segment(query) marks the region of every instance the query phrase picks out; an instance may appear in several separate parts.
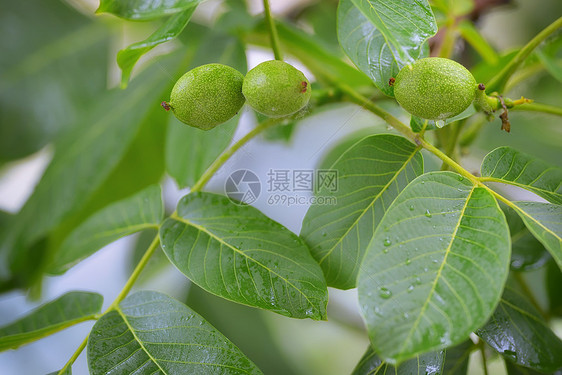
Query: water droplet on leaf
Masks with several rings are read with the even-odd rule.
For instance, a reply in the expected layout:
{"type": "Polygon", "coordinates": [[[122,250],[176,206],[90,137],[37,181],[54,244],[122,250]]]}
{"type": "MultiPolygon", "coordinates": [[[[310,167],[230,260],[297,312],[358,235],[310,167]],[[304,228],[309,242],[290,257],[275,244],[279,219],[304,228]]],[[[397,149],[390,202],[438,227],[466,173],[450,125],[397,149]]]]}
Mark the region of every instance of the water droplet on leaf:
{"type": "Polygon", "coordinates": [[[429,210],[430,209],[426,209],[425,214],[426,217],[431,218],[432,216],[432,215],[429,210]]]}
{"type": "Polygon", "coordinates": [[[391,297],[392,296],[392,292],[388,289],[384,287],[381,287],[379,290],[379,296],[382,298],[387,299],[391,297]]]}

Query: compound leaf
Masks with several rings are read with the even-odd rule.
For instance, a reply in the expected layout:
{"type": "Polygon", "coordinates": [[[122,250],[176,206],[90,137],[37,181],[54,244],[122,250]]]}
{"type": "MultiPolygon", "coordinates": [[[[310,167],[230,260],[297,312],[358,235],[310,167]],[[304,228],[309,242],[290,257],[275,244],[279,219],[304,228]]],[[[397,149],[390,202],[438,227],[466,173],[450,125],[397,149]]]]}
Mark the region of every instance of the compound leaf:
{"type": "Polygon", "coordinates": [[[88,219],[71,233],[63,243],[49,268],[49,272],[57,274],[64,272],[75,264],[89,256],[106,245],[122,237],[150,228],[157,228],[163,218],[164,210],[160,187],[153,185],[129,198],[115,203],[99,211],[88,219]]]}
{"type": "Polygon", "coordinates": [[[118,17],[130,20],[149,20],[177,13],[197,6],[202,0],[169,0],[165,1],[143,0],[101,0],[96,13],[110,13],[118,17]]]}
{"type": "Polygon", "coordinates": [[[126,298],[113,310],[105,314],[93,327],[88,342],[88,363],[91,374],[98,375],[111,373],[126,374],[150,374],[159,373],[167,375],[220,373],[221,374],[262,374],[260,370],[231,342],[211,325],[187,306],[161,293],[146,291],[140,291],[126,298]]]}
{"type": "Polygon", "coordinates": [[[482,339],[507,359],[519,365],[532,368],[539,371],[549,373],[562,367],[562,342],[545,323],[543,318],[540,314],[526,298],[508,284],[503,294],[501,301],[489,322],[476,332],[482,339]]]}
{"type": "Polygon", "coordinates": [[[432,172],[419,177],[404,189],[391,205],[380,223],[368,248],[358,276],[358,287],[360,305],[374,349],[386,360],[397,364],[418,355],[458,344],[467,339],[471,332],[485,324],[497,305],[509,270],[510,238],[505,217],[491,193],[482,187],[477,187],[461,176],[448,172],[432,172]]]}
{"type": "Polygon", "coordinates": [[[4,327],[0,328],[0,351],[11,349],[15,349],[22,345],[35,341],[71,326],[84,321],[93,319],[96,314],[100,313],[102,307],[103,299],[101,295],[95,293],[81,292],[70,292],[52,301],[39,307],[31,312],[26,316],[4,327]]]}
{"type": "Polygon", "coordinates": [[[562,169],[552,166],[543,161],[532,156],[518,151],[510,147],[501,147],[494,150],[487,155],[484,160],[481,167],[481,174],[485,181],[498,182],[514,185],[528,190],[555,204],[562,204],[562,169]]]}
{"type": "Polygon", "coordinates": [[[352,375],[370,375],[383,374],[406,375],[422,374],[429,375],[438,375],[443,374],[443,369],[445,357],[444,351],[427,353],[407,361],[396,367],[385,362],[369,347],[354,370],[352,375]]]}
{"type": "Polygon", "coordinates": [[[304,218],[301,236],[309,246],[313,255],[320,264],[330,286],[345,289],[354,288],[358,271],[365,250],[385,212],[397,195],[403,189],[414,179],[423,173],[423,158],[418,147],[402,137],[384,134],[365,137],[353,145],[334,162],[327,170],[337,172],[335,192],[325,188],[317,191],[318,195],[334,197],[337,203],[333,205],[312,205],[304,218]]]}
{"type": "Polygon", "coordinates": [[[307,247],[300,238],[281,225],[273,221],[251,206],[235,204],[226,197],[207,193],[194,193],[186,196],[179,202],[176,214],[165,221],[160,230],[162,248],[174,265],[192,281],[209,292],[232,301],[272,311],[295,318],[311,318],[317,320],[326,319],[327,288],[321,269],[311,256],[307,247]]]}

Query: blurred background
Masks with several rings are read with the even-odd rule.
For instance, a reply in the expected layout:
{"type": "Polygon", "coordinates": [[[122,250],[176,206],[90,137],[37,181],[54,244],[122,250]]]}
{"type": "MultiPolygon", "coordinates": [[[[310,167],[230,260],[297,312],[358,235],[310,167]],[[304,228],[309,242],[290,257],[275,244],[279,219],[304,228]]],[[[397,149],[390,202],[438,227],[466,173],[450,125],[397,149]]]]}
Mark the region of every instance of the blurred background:
{"type": "MultiPolygon", "coordinates": [[[[95,0],[0,1],[0,225],[21,209],[51,159],[58,140],[67,132],[88,125],[85,121],[100,96],[108,90],[119,90],[120,70],[115,61],[116,51],[149,35],[158,26],[153,23],[127,22],[108,15],[93,15],[99,3],[95,0]]],[[[235,343],[267,374],[349,374],[367,348],[368,342],[357,307],[356,290],[344,291],[330,289],[329,322],[298,321],[221,300],[192,285],[158,253],[136,287],[162,291],[188,304],[235,343]]],[[[269,169],[314,169],[334,147],[347,140],[371,133],[390,131],[382,121],[356,106],[339,104],[326,106],[302,120],[252,141],[232,158],[211,181],[206,190],[224,194],[224,181],[233,170],[246,169],[254,171],[265,185],[269,169]]],[[[31,299],[21,290],[0,294],[0,326],[10,322],[27,311],[70,290],[96,291],[104,296],[106,308],[117,295],[154,233],[144,233],[122,239],[108,246],[61,276],[46,278],[39,298],[31,299]]],[[[483,156],[495,147],[509,145],[561,166],[562,130],[559,118],[537,113],[511,112],[512,133],[501,132],[499,119],[484,125],[471,150],[461,162],[476,172],[483,156]]],[[[489,43],[499,51],[520,47],[562,13],[561,0],[501,1],[481,15],[477,23],[489,43]]],[[[87,334],[93,323],[84,323],[16,350],[0,353],[0,374],[41,374],[60,369],[87,334]]],[[[271,0],[273,12],[283,18],[289,18],[315,37],[319,43],[340,53],[335,32],[336,1],[271,0]]],[[[157,47],[141,59],[134,72],[136,76],[150,65],[155,66],[168,78],[171,74],[158,57],[180,48],[191,48],[189,34],[213,26],[219,16],[229,9],[220,1],[209,0],[201,5],[184,33],[187,37],[157,47]]],[[[542,70],[513,87],[508,94],[514,99],[522,95],[546,104],[562,105],[561,85],[542,70]]],[[[308,205],[270,205],[264,193],[253,205],[297,234],[308,205]]],[[[180,190],[171,178],[166,177],[164,198],[170,213],[186,190],[180,190]]],[[[273,57],[269,51],[255,47],[247,47],[247,69],[273,57]]],[[[458,43],[454,56],[470,68],[478,59],[469,46],[458,43]]],[[[245,109],[233,139],[238,139],[256,124],[256,117],[245,109]]],[[[198,50],[198,60],[211,63],[218,52],[209,47],[198,50]]],[[[86,357],[83,353],[73,368],[75,374],[87,374],[86,357]]],[[[505,374],[503,362],[497,358],[490,362],[491,374],[505,374]]],[[[479,357],[476,353],[470,361],[471,374],[480,374],[479,357]]],[[[253,0],[248,3],[252,15],[263,12],[260,0],[253,0]]],[[[540,268],[525,275],[530,280],[542,280],[545,272],[540,268]]],[[[409,121],[390,99],[380,102],[409,121]]],[[[286,51],[289,60],[314,80],[313,75],[286,51]]],[[[426,154],[426,170],[439,169],[440,165],[426,154]]],[[[176,121],[167,117],[161,125],[164,134],[167,121],[176,121]]],[[[539,295],[541,304],[548,303],[545,295],[539,295]]],[[[560,322],[556,322],[558,335],[562,332],[560,322]]],[[[154,139],[163,138],[156,128],[154,139]]],[[[131,169],[138,160],[131,159],[131,169]]]]}

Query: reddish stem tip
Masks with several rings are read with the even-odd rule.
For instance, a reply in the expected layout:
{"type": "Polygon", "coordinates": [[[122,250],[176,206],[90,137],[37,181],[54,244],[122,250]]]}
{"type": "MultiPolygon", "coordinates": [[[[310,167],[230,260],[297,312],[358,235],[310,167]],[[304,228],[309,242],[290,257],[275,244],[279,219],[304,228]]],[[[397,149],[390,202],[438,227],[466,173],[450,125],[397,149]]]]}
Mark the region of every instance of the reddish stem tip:
{"type": "Polygon", "coordinates": [[[394,85],[396,81],[397,80],[393,77],[392,76],[389,80],[389,86],[394,86],[394,85]]]}
{"type": "Polygon", "coordinates": [[[171,108],[170,104],[164,101],[161,104],[162,107],[167,111],[169,111],[171,108]]]}
{"type": "Polygon", "coordinates": [[[308,83],[306,81],[302,81],[301,84],[301,93],[306,93],[308,88],[308,83]]]}
{"type": "Polygon", "coordinates": [[[482,91],[484,91],[486,88],[484,84],[483,83],[479,83],[481,84],[478,84],[478,89],[482,91]]]}

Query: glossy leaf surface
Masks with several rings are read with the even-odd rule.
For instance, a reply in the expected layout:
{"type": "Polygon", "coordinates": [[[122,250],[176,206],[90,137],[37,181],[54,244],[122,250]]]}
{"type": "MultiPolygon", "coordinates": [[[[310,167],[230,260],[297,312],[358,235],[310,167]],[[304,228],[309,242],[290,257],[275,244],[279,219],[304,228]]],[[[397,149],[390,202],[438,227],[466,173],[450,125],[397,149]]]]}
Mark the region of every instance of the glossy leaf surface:
{"type": "Polygon", "coordinates": [[[520,187],[529,190],[545,199],[551,203],[562,204],[562,169],[550,165],[530,155],[518,151],[510,147],[500,147],[489,153],[485,158],[482,164],[481,171],[481,175],[489,181],[506,183],[520,187]]]}
{"type": "Polygon", "coordinates": [[[106,245],[122,237],[150,228],[157,228],[163,218],[164,210],[160,186],[152,186],[127,199],[113,204],[98,212],[73,231],[62,245],[49,269],[53,273],[62,273],[78,262],[89,256],[106,245]]]}
{"type": "Polygon", "coordinates": [[[443,374],[450,375],[467,375],[470,354],[474,346],[473,342],[469,339],[459,345],[451,348],[447,348],[446,350],[444,367],[443,368],[443,374]]]}
{"type": "Polygon", "coordinates": [[[466,179],[451,172],[432,172],[419,177],[403,190],[390,207],[378,227],[366,253],[358,278],[360,307],[374,348],[384,359],[399,363],[420,354],[458,344],[467,339],[471,332],[484,324],[492,314],[500,298],[509,267],[510,239],[506,219],[494,198],[486,189],[474,186],[466,179]]]}
{"type": "Polygon", "coordinates": [[[437,24],[427,0],[408,2],[389,0],[378,1],[370,0],[341,0],[338,9],[338,36],[341,46],[358,68],[368,75],[386,95],[393,96],[393,87],[389,85],[389,79],[396,76],[402,67],[422,57],[425,53],[423,43],[437,31],[437,24]]]}
{"type": "Polygon", "coordinates": [[[122,18],[130,20],[148,20],[165,16],[183,11],[190,8],[194,7],[204,0],[116,0],[101,0],[96,13],[109,13],[122,18]]]}
{"type": "Polygon", "coordinates": [[[207,193],[194,193],[186,196],[179,202],[176,215],[166,220],[159,231],[163,249],[173,264],[192,281],[211,293],[236,302],[272,311],[295,318],[311,318],[317,320],[326,319],[327,288],[321,269],[311,256],[307,247],[300,238],[281,225],[273,221],[251,206],[235,204],[225,197],[207,193]]]}
{"type": "Polygon", "coordinates": [[[352,145],[327,169],[337,173],[336,182],[337,190],[333,191],[324,188],[317,192],[318,195],[335,197],[335,205],[312,205],[304,218],[301,236],[310,247],[313,255],[321,265],[329,285],[346,290],[354,287],[361,260],[378,224],[394,199],[410,182],[423,173],[423,159],[418,147],[401,137],[387,134],[366,137],[352,145]]]}
{"type": "Polygon", "coordinates": [[[562,342],[546,324],[544,319],[528,300],[515,289],[507,285],[500,303],[489,322],[476,332],[483,340],[510,361],[522,366],[529,367],[542,372],[551,372],[562,367],[562,342]]]}
{"type": "Polygon", "coordinates": [[[445,355],[444,351],[428,353],[409,360],[396,367],[386,363],[369,347],[351,375],[376,375],[380,374],[407,375],[417,375],[421,374],[428,375],[438,375],[443,374],[443,368],[445,359],[445,355]]]}
{"type": "Polygon", "coordinates": [[[32,342],[76,324],[84,321],[93,319],[96,314],[100,313],[102,307],[103,297],[97,293],[79,292],[70,292],[53,301],[41,306],[34,310],[24,317],[6,326],[0,328],[0,351],[17,348],[22,345],[32,342]]]}
{"type": "Polygon", "coordinates": [[[93,327],[88,342],[88,362],[91,375],[98,375],[111,373],[143,375],[158,373],[166,375],[195,374],[261,374],[260,370],[230,341],[200,316],[183,304],[161,293],[142,291],[129,296],[112,311],[104,315],[93,327]]]}

